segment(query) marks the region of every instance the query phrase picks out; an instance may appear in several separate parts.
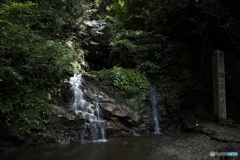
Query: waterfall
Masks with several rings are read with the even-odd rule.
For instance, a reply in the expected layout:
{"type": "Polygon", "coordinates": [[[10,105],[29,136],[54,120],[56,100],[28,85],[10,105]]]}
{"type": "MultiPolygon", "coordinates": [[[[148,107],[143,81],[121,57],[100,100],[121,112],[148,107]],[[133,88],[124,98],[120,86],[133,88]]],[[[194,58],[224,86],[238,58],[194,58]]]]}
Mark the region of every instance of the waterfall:
{"type": "Polygon", "coordinates": [[[105,134],[105,121],[101,118],[99,114],[100,110],[97,97],[93,103],[87,102],[84,98],[84,94],[82,88],[82,75],[74,75],[74,77],[71,77],[69,82],[71,84],[74,96],[73,102],[70,107],[72,107],[70,109],[75,111],[77,114],[81,114],[84,119],[85,119],[85,123],[83,124],[82,141],[84,140],[84,135],[87,129],[88,128],[89,128],[91,135],[91,140],[94,142],[104,142],[106,141],[105,134]]]}
{"type": "Polygon", "coordinates": [[[150,89],[151,100],[152,108],[153,123],[154,125],[154,133],[159,134],[160,134],[160,129],[161,131],[159,124],[159,118],[160,118],[158,114],[157,105],[157,92],[155,87],[153,86],[151,86],[150,89]]]}

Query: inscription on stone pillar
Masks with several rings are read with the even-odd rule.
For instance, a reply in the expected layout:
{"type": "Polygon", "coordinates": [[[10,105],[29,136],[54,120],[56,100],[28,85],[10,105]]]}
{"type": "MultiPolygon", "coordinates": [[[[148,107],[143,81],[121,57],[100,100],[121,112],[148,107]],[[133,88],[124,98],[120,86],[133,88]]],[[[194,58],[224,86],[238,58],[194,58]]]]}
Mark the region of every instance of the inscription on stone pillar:
{"type": "Polygon", "coordinates": [[[213,67],[213,87],[214,105],[214,113],[219,119],[222,118],[226,118],[226,102],[225,83],[225,78],[224,59],[224,53],[218,50],[213,53],[212,61],[213,67]]]}

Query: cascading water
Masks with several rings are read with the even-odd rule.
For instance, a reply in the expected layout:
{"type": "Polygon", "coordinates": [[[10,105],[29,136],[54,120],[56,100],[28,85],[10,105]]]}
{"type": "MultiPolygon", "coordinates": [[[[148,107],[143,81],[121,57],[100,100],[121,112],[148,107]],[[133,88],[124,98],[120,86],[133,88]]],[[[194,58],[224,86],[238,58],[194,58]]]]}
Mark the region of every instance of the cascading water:
{"type": "Polygon", "coordinates": [[[86,101],[83,96],[82,85],[82,75],[74,75],[74,77],[71,77],[70,80],[70,84],[71,84],[74,95],[74,99],[72,104],[71,106],[71,110],[73,110],[77,113],[83,115],[81,116],[85,119],[85,123],[83,124],[82,141],[84,141],[84,135],[88,127],[90,130],[92,142],[104,142],[106,141],[105,136],[105,121],[101,118],[100,117],[99,112],[100,114],[100,109],[99,107],[97,97],[93,104],[89,102],[86,101]]]}
{"type": "Polygon", "coordinates": [[[160,118],[158,113],[157,106],[157,94],[156,90],[154,86],[151,86],[150,89],[151,100],[152,108],[153,123],[154,125],[154,132],[155,134],[159,134],[161,133],[160,130],[161,130],[159,124],[159,118],[160,118]]]}

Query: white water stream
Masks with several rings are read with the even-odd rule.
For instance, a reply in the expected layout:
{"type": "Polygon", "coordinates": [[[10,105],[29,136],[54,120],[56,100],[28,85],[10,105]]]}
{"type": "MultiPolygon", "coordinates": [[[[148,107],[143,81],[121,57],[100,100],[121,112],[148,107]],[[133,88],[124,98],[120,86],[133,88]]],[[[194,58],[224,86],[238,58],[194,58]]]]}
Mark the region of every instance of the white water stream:
{"type": "Polygon", "coordinates": [[[159,119],[160,119],[157,108],[157,92],[155,88],[156,87],[151,86],[150,89],[151,98],[152,108],[153,123],[154,125],[154,133],[157,134],[161,134],[160,130],[161,131],[159,124],[159,119]]]}
{"type": "Polygon", "coordinates": [[[99,114],[100,112],[100,108],[99,106],[97,96],[96,99],[93,103],[88,102],[84,99],[84,95],[82,87],[82,76],[80,75],[74,75],[74,77],[71,77],[70,80],[70,84],[72,85],[72,89],[74,94],[74,99],[70,109],[75,111],[77,113],[82,115],[82,116],[85,120],[83,127],[84,128],[82,134],[82,141],[84,141],[84,136],[86,132],[87,129],[89,129],[91,134],[91,140],[94,142],[104,142],[106,141],[105,134],[105,121],[101,118],[99,114]]]}

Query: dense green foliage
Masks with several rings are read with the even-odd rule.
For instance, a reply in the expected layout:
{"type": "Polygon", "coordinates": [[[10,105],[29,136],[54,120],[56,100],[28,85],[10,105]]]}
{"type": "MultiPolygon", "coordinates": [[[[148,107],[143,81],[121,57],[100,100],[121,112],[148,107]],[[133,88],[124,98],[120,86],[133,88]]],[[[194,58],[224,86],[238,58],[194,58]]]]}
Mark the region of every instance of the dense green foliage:
{"type": "Polygon", "coordinates": [[[111,70],[104,70],[99,74],[98,75],[99,80],[105,85],[108,86],[112,86],[115,90],[119,92],[123,95],[129,97],[127,98],[131,98],[138,95],[142,92],[147,90],[149,88],[149,84],[150,85],[148,80],[144,75],[137,72],[131,69],[124,69],[120,67],[113,67],[113,69],[111,70]]]}
{"type": "Polygon", "coordinates": [[[17,124],[22,124],[22,130],[30,133],[30,129],[40,129],[41,123],[47,123],[47,117],[41,114],[47,111],[47,109],[44,104],[45,102],[47,93],[54,89],[61,80],[61,77],[72,72],[72,67],[70,64],[77,56],[77,52],[68,47],[67,45],[60,41],[51,39],[51,35],[48,37],[50,33],[54,35],[58,33],[62,24],[58,22],[57,18],[46,7],[46,10],[40,10],[38,4],[29,2],[27,3],[11,3],[8,5],[2,4],[0,17],[1,25],[1,54],[0,75],[1,83],[0,81],[1,95],[1,113],[0,111],[1,119],[5,124],[10,125],[14,122],[17,124]],[[48,21],[43,17],[49,17],[48,21]]]}
{"type": "MultiPolygon", "coordinates": [[[[84,7],[84,2],[76,4],[75,8],[68,9],[70,4],[63,2],[53,2],[53,1],[37,3],[29,2],[20,3],[7,1],[9,2],[5,4],[1,4],[0,9],[0,26],[1,30],[0,39],[0,53],[0,91],[0,114],[1,126],[8,127],[18,126],[24,132],[31,133],[32,130],[38,130],[43,129],[45,124],[49,123],[49,119],[47,103],[56,95],[63,80],[76,73],[82,72],[87,66],[83,58],[85,52],[80,46],[79,41],[86,43],[89,41],[87,37],[87,23],[91,23],[88,18],[93,14],[84,15],[84,11],[89,10],[92,5],[86,4],[84,7]],[[77,32],[85,30],[86,33],[81,33],[77,36],[82,36],[77,42],[75,36],[72,31],[74,28],[77,32]],[[72,13],[74,9],[81,9],[81,11],[72,13]],[[79,19],[80,17],[86,19],[81,21],[79,19]]],[[[102,29],[97,28],[97,32],[102,29]]],[[[91,27],[92,30],[97,27],[91,27]]]]}
{"type": "MultiPolygon", "coordinates": [[[[176,114],[187,112],[187,116],[211,120],[213,110],[211,54],[217,49],[224,51],[225,55],[226,72],[227,108],[228,117],[235,121],[240,121],[239,99],[240,61],[239,53],[240,49],[240,33],[239,24],[240,20],[239,1],[235,0],[228,2],[221,0],[204,1],[200,0],[152,0],[148,1],[138,0],[108,0],[104,1],[96,0],[87,1],[83,0],[49,0],[45,1],[39,0],[28,1],[24,0],[7,0],[0,3],[0,118],[2,126],[9,127],[13,124],[19,125],[23,132],[30,132],[43,129],[51,120],[47,103],[51,103],[51,97],[55,97],[63,80],[73,74],[91,70],[100,70],[105,68],[98,77],[106,85],[111,86],[128,98],[135,98],[137,101],[129,101],[129,105],[142,107],[143,103],[139,97],[140,93],[147,90],[150,82],[154,83],[163,90],[167,108],[171,108],[176,114]]],[[[219,123],[229,123],[228,120],[219,123]]]]}

